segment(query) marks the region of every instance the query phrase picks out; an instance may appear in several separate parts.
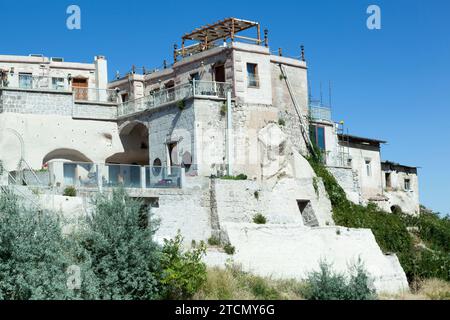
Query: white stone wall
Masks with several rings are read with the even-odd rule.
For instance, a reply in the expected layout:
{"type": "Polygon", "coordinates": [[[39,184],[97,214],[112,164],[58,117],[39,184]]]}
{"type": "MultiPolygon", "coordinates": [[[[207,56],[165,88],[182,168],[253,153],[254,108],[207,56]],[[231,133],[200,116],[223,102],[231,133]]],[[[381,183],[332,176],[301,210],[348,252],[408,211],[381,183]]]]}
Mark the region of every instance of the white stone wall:
{"type": "Polygon", "coordinates": [[[106,121],[82,120],[75,120],[67,116],[6,113],[0,113],[0,119],[0,157],[8,171],[16,170],[21,156],[21,144],[19,136],[23,139],[24,157],[33,169],[40,169],[43,164],[44,157],[52,151],[60,149],[67,149],[76,150],[90,160],[96,162],[105,162],[105,159],[113,154],[124,151],[118,132],[117,123],[106,121]]]}
{"type": "Polygon", "coordinates": [[[136,118],[138,120],[148,124],[149,134],[149,155],[150,165],[152,165],[155,159],[159,158],[163,166],[167,166],[169,162],[169,156],[167,143],[173,142],[177,142],[177,149],[174,154],[174,158],[177,158],[179,166],[181,163],[182,157],[185,152],[190,152],[194,156],[193,163],[196,163],[195,154],[195,144],[194,125],[195,113],[192,99],[186,101],[182,111],[176,104],[168,105],[149,114],[145,114],[136,118]]]}
{"type": "Polygon", "coordinates": [[[399,206],[403,212],[411,214],[420,214],[419,186],[418,178],[417,174],[394,171],[389,171],[391,175],[391,188],[386,188],[386,179],[385,175],[386,171],[383,171],[382,177],[384,189],[384,195],[388,200],[379,204],[384,210],[390,212],[392,206],[399,206]],[[405,178],[410,180],[410,190],[405,190],[404,185],[405,178]]]}
{"type": "Polygon", "coordinates": [[[374,150],[371,148],[366,149],[353,147],[350,145],[349,152],[352,159],[352,167],[358,174],[360,186],[363,198],[369,200],[372,198],[379,198],[382,194],[382,180],[381,163],[380,154],[379,150],[374,150]],[[365,163],[366,159],[370,159],[371,163],[371,174],[369,177],[367,174],[366,165],[365,163]]]}
{"type": "Polygon", "coordinates": [[[299,61],[287,58],[272,56],[270,65],[271,71],[272,96],[273,100],[271,103],[278,109],[278,114],[277,118],[284,120],[285,124],[282,128],[299,152],[303,154],[307,154],[306,144],[302,134],[300,120],[287,86],[286,79],[283,78],[279,63],[283,64],[300,109],[302,119],[308,131],[308,94],[307,71],[306,66],[299,61]],[[297,64],[290,64],[289,62],[297,64]]]}
{"type": "MultiPolygon", "coordinates": [[[[9,56],[11,55],[0,55],[0,69],[10,70],[14,71],[13,75],[9,74],[8,79],[9,83],[9,87],[19,87],[19,73],[30,73],[34,76],[63,78],[64,82],[65,88],[69,88],[68,76],[70,74],[72,78],[84,78],[88,79],[88,88],[106,88],[108,79],[107,70],[107,61],[104,59],[100,59],[96,58],[96,63],[57,62],[52,61],[47,57],[9,56]]],[[[51,89],[51,79],[49,85],[49,89],[51,89]]]]}
{"type": "Polygon", "coordinates": [[[272,104],[272,92],[271,75],[270,54],[269,49],[264,47],[236,42],[232,45],[233,51],[233,65],[235,96],[238,103],[267,104],[272,104]],[[257,64],[257,74],[259,81],[259,87],[248,87],[247,63],[257,64]]]}
{"type": "Polygon", "coordinates": [[[157,241],[162,243],[164,238],[169,239],[174,238],[179,230],[184,239],[186,245],[190,245],[192,240],[195,240],[197,243],[202,240],[206,242],[211,235],[211,224],[210,219],[211,211],[210,207],[209,188],[207,187],[203,189],[192,189],[188,191],[184,190],[176,194],[169,192],[160,191],[158,196],[159,198],[159,208],[151,208],[154,217],[160,221],[160,226],[155,236],[157,241]]]}

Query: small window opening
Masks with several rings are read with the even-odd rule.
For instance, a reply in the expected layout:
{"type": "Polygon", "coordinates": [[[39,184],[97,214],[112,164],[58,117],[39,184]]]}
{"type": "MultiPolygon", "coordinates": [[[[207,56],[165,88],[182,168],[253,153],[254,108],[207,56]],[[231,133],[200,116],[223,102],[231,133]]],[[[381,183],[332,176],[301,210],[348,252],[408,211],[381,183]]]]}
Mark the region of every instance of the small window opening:
{"type": "Polygon", "coordinates": [[[300,212],[302,216],[303,220],[305,226],[314,227],[318,227],[319,225],[318,221],[315,214],[310,201],[308,200],[297,200],[297,202],[300,212]]]}

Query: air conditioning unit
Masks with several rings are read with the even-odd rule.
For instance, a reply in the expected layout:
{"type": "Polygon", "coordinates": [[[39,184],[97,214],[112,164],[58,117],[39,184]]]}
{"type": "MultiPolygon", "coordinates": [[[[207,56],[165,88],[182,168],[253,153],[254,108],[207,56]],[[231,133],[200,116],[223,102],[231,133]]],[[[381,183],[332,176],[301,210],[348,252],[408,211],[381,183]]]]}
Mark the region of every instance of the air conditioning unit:
{"type": "Polygon", "coordinates": [[[64,62],[64,58],[60,57],[53,57],[52,56],[51,61],[56,62],[64,62]]]}

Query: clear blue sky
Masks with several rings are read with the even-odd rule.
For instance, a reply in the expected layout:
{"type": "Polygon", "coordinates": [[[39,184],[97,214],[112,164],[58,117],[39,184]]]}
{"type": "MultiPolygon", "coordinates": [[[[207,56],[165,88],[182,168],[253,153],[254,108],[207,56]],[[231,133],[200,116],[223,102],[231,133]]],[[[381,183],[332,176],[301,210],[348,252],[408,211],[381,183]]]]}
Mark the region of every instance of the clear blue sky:
{"type": "Polygon", "coordinates": [[[118,69],[122,74],[130,70],[131,64],[159,67],[164,59],[171,61],[173,44],[179,41],[182,34],[204,24],[230,16],[259,21],[269,29],[269,40],[272,51],[281,46],[287,55],[298,56],[300,43],[305,45],[310,77],[314,95],[318,96],[320,80],[324,83],[324,98],[327,99],[327,84],[330,79],[333,85],[333,110],[335,120],[344,120],[351,133],[390,141],[382,150],[382,158],[420,167],[421,203],[444,213],[450,213],[450,124],[450,1],[444,0],[370,0],[359,0],[233,1],[104,1],[66,0],[44,1],[0,1],[1,29],[0,54],[17,54],[42,53],[47,56],[61,56],[70,61],[91,61],[95,55],[102,54],[108,58],[111,78],[118,69]],[[372,32],[366,28],[366,8],[371,4],[380,5],[382,12],[382,30],[372,32]],[[71,4],[80,5],[82,12],[82,30],[71,31],[66,28],[66,7],[71,4]]]}

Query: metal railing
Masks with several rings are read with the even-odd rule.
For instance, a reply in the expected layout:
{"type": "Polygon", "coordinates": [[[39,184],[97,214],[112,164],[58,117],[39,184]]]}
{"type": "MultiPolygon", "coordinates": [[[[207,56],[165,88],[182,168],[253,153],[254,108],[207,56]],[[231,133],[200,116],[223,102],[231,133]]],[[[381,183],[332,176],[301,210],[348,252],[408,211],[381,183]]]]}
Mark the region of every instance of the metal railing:
{"type": "Polygon", "coordinates": [[[8,76],[8,78],[3,79],[0,82],[0,87],[6,88],[19,89],[38,89],[45,90],[66,91],[70,91],[70,88],[66,79],[61,77],[41,76],[37,76],[29,74],[20,74],[18,75],[8,76]]]}
{"type": "Polygon", "coordinates": [[[68,79],[61,77],[41,76],[37,76],[29,74],[18,74],[20,75],[8,76],[8,78],[0,80],[0,88],[20,89],[29,90],[41,90],[50,91],[69,92],[73,92],[75,102],[76,101],[100,102],[107,103],[111,103],[118,104],[118,95],[116,90],[108,89],[87,88],[81,87],[71,86],[68,79]]]}
{"type": "Polygon", "coordinates": [[[310,118],[313,120],[332,121],[331,112],[331,108],[330,108],[326,106],[322,105],[320,101],[310,101],[309,106],[309,110],[310,118]]]}
{"type": "Polygon", "coordinates": [[[111,89],[107,89],[87,88],[73,87],[72,89],[74,96],[74,100],[78,102],[86,101],[89,102],[93,102],[114,103],[114,104],[118,103],[118,94],[116,90],[111,89]]]}
{"type": "Polygon", "coordinates": [[[202,96],[207,97],[211,97],[225,100],[227,92],[231,90],[231,84],[227,83],[210,81],[199,81],[193,80],[192,82],[169,88],[155,91],[146,96],[119,104],[118,109],[118,117],[126,116],[161,106],[162,105],[179,101],[192,97],[198,97],[202,96]]]}
{"type": "Polygon", "coordinates": [[[95,163],[75,162],[53,161],[48,164],[52,179],[51,184],[57,187],[72,186],[86,188],[114,187],[135,188],[182,188],[181,178],[183,170],[179,167],[145,166],[122,164],[109,164],[95,163]]]}

